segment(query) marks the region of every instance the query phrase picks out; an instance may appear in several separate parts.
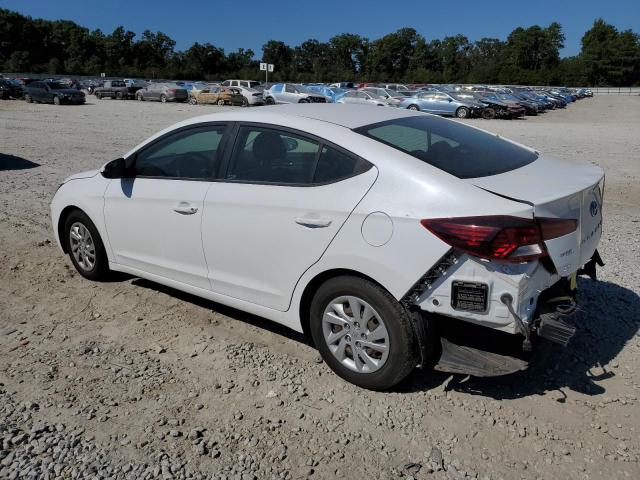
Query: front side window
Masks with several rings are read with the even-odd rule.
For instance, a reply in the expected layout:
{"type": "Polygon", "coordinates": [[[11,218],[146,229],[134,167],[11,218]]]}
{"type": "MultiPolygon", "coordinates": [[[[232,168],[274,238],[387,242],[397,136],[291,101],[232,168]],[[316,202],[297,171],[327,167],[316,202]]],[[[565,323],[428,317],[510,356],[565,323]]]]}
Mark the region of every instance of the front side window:
{"type": "Polygon", "coordinates": [[[290,93],[296,93],[296,90],[292,85],[288,84],[285,87],[285,92],[290,93]]]}
{"type": "Polygon", "coordinates": [[[311,182],[319,146],[319,142],[291,133],[277,130],[246,126],[240,128],[227,175],[228,180],[285,184],[307,184],[311,182]]]}
{"type": "Polygon", "coordinates": [[[395,148],[433,166],[462,179],[491,176],[517,169],[535,161],[538,154],[493,135],[456,122],[448,121],[440,118],[427,116],[413,116],[398,118],[388,121],[356,128],[356,132],[395,148]]]}
{"type": "Polygon", "coordinates": [[[209,179],[217,173],[220,162],[220,147],[225,127],[221,125],[203,127],[186,130],[166,137],[140,152],[136,157],[134,165],[135,176],[194,179],[209,179]]]}

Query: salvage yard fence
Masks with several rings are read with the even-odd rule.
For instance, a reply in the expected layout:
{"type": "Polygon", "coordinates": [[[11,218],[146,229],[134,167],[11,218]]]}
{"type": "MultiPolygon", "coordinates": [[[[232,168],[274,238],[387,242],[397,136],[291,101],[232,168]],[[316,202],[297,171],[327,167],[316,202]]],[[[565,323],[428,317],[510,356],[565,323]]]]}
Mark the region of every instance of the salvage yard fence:
{"type": "Polygon", "coordinates": [[[616,95],[625,96],[640,95],[640,87],[593,87],[591,89],[594,95],[616,95]]]}

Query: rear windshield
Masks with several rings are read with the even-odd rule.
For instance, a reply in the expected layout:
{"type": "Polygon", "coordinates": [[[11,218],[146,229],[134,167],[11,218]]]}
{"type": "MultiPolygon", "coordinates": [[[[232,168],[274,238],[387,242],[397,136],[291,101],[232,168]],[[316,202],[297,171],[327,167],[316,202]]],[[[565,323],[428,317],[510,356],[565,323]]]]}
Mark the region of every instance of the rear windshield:
{"type": "Polygon", "coordinates": [[[426,115],[399,118],[357,128],[356,132],[395,148],[461,179],[491,176],[517,169],[536,160],[537,154],[491,134],[480,131],[457,122],[426,115]]]}

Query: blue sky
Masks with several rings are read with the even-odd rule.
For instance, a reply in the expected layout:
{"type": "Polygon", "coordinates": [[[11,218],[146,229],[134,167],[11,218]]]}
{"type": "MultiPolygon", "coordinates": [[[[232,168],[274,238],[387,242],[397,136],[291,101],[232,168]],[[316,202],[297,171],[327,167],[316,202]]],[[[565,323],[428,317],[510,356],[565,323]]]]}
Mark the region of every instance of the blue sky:
{"type": "Polygon", "coordinates": [[[109,34],[118,24],[139,34],[146,29],[165,32],[177,42],[176,49],[185,49],[195,42],[210,42],[228,52],[241,47],[254,49],[259,59],[262,45],[269,39],[281,40],[293,46],[311,37],[325,42],[335,34],[350,32],[374,39],[403,27],[413,27],[429,40],[459,33],[466,35],[471,41],[486,37],[505,38],[516,27],[537,24],[545,26],[556,20],[562,25],[566,38],[563,56],[579,53],[581,37],[598,16],[622,30],[631,28],[640,34],[640,0],[562,0],[508,0],[467,0],[447,1],[411,0],[375,2],[340,0],[293,1],[289,0],[265,1],[189,0],[0,0],[0,6],[39,18],[72,20],[91,29],[98,28],[109,34]]]}

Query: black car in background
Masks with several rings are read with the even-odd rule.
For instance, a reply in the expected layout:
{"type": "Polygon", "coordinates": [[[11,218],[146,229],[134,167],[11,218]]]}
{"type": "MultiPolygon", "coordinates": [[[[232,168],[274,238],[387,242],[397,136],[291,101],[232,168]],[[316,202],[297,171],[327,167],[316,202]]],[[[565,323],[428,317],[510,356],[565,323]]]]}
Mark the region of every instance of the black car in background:
{"type": "Polygon", "coordinates": [[[35,81],[24,87],[24,98],[29,103],[35,102],[42,103],[52,103],[57,105],[64,104],[85,104],[85,95],[83,92],[73,88],[69,88],[61,83],[54,81],[35,81]]]}
{"type": "Polygon", "coordinates": [[[4,100],[11,98],[21,98],[23,95],[23,88],[21,84],[15,81],[8,79],[4,78],[0,78],[0,99],[4,100]]]}

